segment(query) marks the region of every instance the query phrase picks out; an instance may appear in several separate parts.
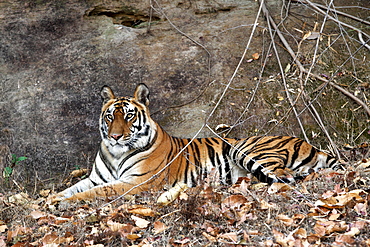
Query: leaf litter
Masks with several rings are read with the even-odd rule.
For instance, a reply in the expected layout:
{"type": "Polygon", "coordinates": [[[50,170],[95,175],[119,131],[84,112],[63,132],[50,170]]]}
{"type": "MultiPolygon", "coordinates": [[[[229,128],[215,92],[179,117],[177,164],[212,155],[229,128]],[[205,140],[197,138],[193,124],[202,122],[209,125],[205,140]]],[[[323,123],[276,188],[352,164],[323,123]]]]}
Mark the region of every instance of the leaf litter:
{"type": "Polygon", "coordinates": [[[134,196],[128,201],[123,199],[100,208],[107,201],[101,200],[64,204],[51,205],[46,198],[41,195],[35,198],[23,192],[15,195],[0,195],[0,246],[179,246],[327,246],[331,245],[340,246],[370,246],[369,190],[370,178],[367,168],[368,160],[365,159],[355,165],[356,169],[349,165],[347,172],[342,173],[323,170],[295,184],[285,184],[277,183],[270,186],[256,184],[249,178],[240,179],[234,186],[212,186],[206,181],[197,187],[181,192],[178,199],[166,206],[156,203],[159,193],[147,192],[134,196]]]}

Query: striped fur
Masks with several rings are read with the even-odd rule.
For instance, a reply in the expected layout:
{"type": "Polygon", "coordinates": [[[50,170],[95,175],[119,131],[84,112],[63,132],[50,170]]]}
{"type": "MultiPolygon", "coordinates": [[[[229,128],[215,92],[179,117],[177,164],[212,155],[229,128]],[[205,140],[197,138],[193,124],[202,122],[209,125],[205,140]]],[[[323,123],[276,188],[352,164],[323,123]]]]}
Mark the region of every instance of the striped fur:
{"type": "Polygon", "coordinates": [[[68,198],[78,193],[85,193],[96,187],[103,188],[107,194],[121,194],[129,190],[134,186],[147,180],[156,174],[155,178],[131,191],[133,193],[152,189],[159,190],[166,186],[173,186],[184,183],[189,187],[195,186],[199,180],[203,179],[212,172],[216,171],[223,183],[234,183],[240,177],[250,173],[263,182],[272,183],[280,181],[287,182],[294,181],[294,178],[301,178],[318,169],[326,167],[335,167],[339,164],[334,158],[318,150],[303,140],[288,136],[256,136],[244,139],[199,138],[190,143],[190,139],[182,139],[170,136],[155,122],[151,119],[148,108],[149,102],[149,89],[143,84],[139,84],[132,98],[126,97],[116,98],[112,90],[108,86],[103,87],[101,93],[103,100],[102,112],[100,118],[100,130],[102,141],[90,176],[62,192],[58,195],[68,198]],[[119,189],[109,193],[108,189],[117,185],[119,189]],[[189,144],[179,156],[178,153],[188,144],[189,144]],[[166,165],[170,162],[172,162],[167,168],[166,165]]]}

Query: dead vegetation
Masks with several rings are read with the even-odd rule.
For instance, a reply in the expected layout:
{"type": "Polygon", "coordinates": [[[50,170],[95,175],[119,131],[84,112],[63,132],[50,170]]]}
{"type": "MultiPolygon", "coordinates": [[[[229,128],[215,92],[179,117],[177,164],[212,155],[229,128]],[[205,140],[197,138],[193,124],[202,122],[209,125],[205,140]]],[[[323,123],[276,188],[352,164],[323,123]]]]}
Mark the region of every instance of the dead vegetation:
{"type": "MultiPolygon", "coordinates": [[[[305,180],[294,185],[276,183],[271,186],[252,183],[250,178],[240,179],[238,183],[232,186],[219,186],[213,187],[205,183],[181,193],[179,198],[171,204],[163,207],[155,203],[159,192],[148,192],[108,204],[110,199],[87,202],[50,204],[49,198],[39,195],[38,199],[31,198],[25,193],[1,196],[0,246],[246,246],[330,246],[347,246],[351,245],[366,246],[370,245],[370,219],[368,213],[370,174],[369,169],[370,163],[368,158],[366,162],[359,162],[355,166],[349,165],[346,172],[323,171],[318,174],[313,174],[305,180]]],[[[48,191],[42,191],[44,196],[48,196],[48,191]]]]}

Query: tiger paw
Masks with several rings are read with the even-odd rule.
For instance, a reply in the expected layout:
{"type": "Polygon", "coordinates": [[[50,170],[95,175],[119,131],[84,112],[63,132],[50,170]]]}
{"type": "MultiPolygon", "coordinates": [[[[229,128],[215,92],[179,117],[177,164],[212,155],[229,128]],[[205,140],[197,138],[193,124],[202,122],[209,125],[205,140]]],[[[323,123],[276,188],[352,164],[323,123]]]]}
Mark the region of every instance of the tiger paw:
{"type": "Polygon", "coordinates": [[[176,199],[177,199],[181,192],[183,192],[188,189],[188,188],[187,184],[182,183],[178,183],[173,187],[171,188],[167,191],[161,194],[157,200],[157,203],[162,205],[165,206],[169,204],[175,200],[176,199]]]}
{"type": "Polygon", "coordinates": [[[49,205],[53,205],[56,204],[65,199],[65,197],[60,193],[56,194],[49,195],[46,199],[46,203],[49,205]]]}

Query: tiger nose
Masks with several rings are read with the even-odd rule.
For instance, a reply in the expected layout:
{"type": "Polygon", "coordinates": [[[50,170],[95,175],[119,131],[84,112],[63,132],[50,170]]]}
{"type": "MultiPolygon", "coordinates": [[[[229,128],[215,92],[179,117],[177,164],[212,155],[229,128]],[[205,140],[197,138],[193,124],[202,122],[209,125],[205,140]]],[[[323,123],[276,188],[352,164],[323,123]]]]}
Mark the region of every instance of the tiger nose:
{"type": "Polygon", "coordinates": [[[121,134],[111,134],[111,137],[116,140],[120,139],[123,135],[121,134]]]}

